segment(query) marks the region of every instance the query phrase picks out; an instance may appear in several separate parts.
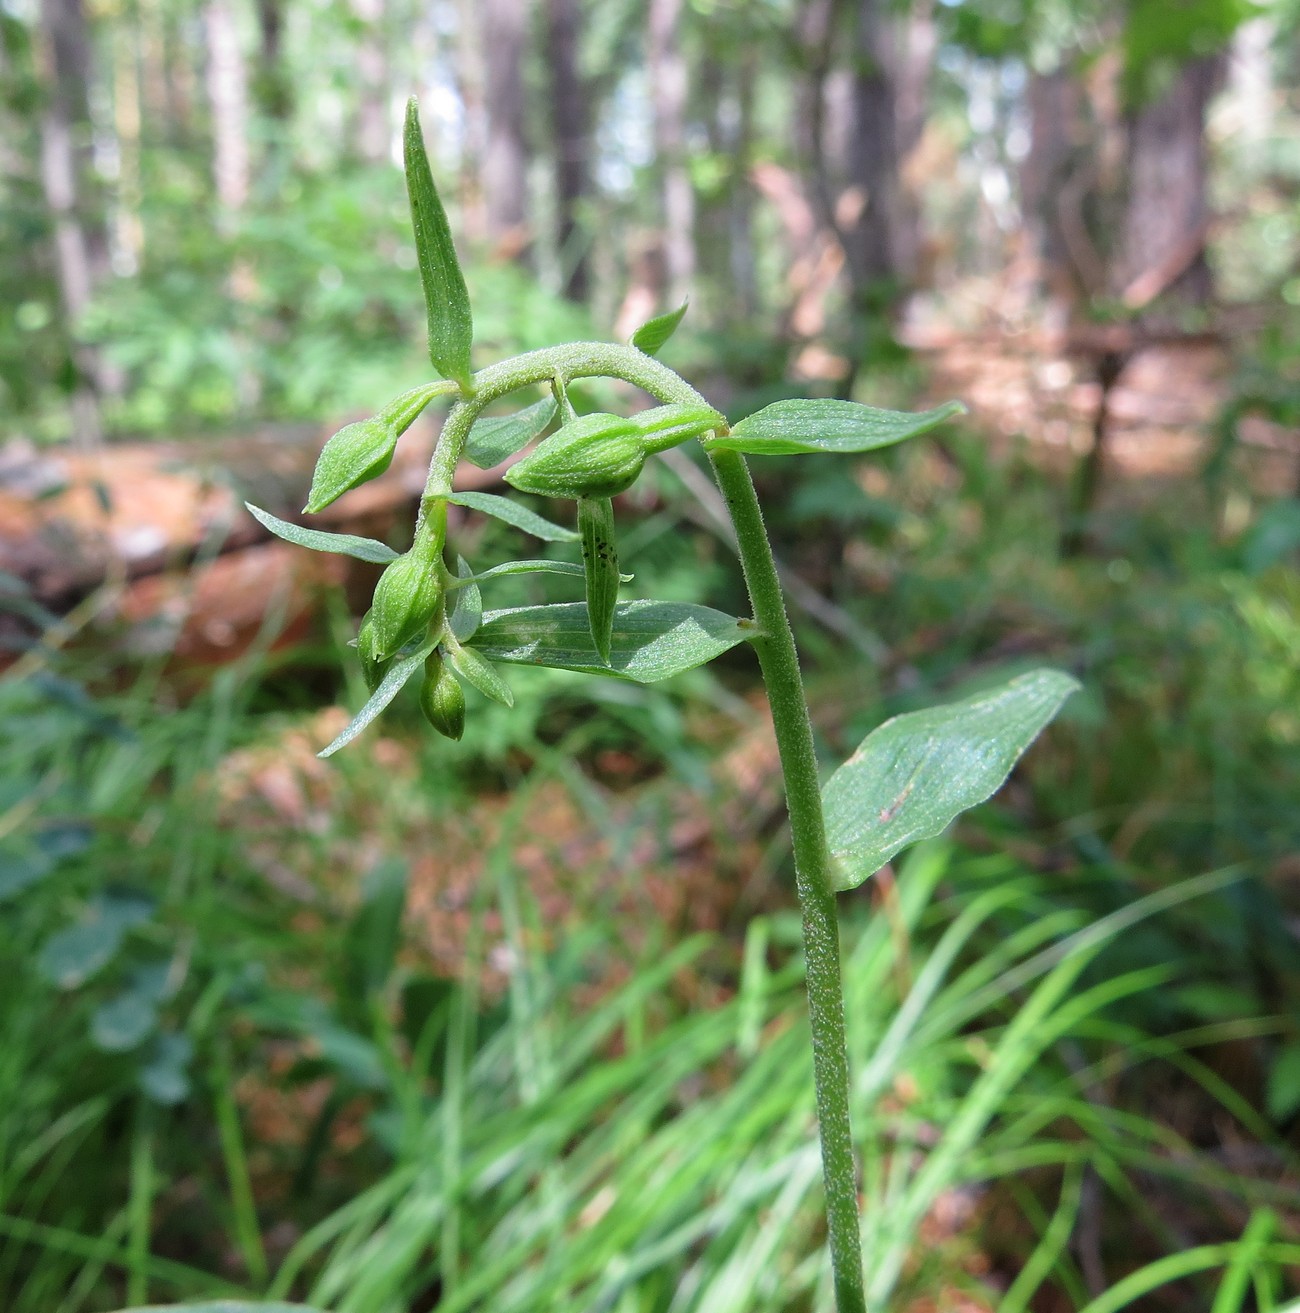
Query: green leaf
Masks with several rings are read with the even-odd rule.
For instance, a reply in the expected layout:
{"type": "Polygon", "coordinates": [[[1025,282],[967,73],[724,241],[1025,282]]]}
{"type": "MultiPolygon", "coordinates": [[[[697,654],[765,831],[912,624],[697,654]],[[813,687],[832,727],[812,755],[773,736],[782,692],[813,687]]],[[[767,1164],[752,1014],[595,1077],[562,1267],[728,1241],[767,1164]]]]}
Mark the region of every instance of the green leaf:
{"type": "Polygon", "coordinates": [[[420,126],[417,102],[413,97],[408,103],[404,131],[405,170],[419,267],[423,284],[428,316],[428,345],[431,362],[443,377],[466,385],[471,376],[472,315],[467,291],[445,213],[433,181],[420,126]]]}
{"type": "Polygon", "coordinates": [[[653,683],[704,664],[739,643],[757,636],[760,632],[754,624],[705,607],[676,602],[634,601],[615,607],[608,666],[603,661],[592,640],[586,603],[572,603],[518,608],[486,613],[472,648],[494,661],[565,669],[618,677],[641,683],[653,683]]]}
{"type": "MultiPolygon", "coordinates": [[[[21,844],[0,848],[0,903],[10,899],[46,877],[55,867],[56,863],[53,857],[40,849],[21,844]]],[[[574,565],[569,572],[581,574],[581,567],[574,565]]]]}
{"type": "Polygon", "coordinates": [[[740,421],[727,435],[703,440],[708,450],[726,450],[755,455],[781,455],[811,453],[857,453],[895,444],[930,431],[952,416],[964,413],[965,407],[955,401],[925,413],[911,414],[878,409],[851,402],[825,399],[797,399],[777,402],[740,421]]]}
{"type": "Polygon", "coordinates": [[[435,646],[430,641],[412,653],[394,661],[368,701],[343,731],[324,749],[317,754],[321,758],[328,757],[349,743],[369,725],[394,699],[405,684],[421,667],[425,659],[435,646]]]}
{"type": "Polygon", "coordinates": [[[246,509],[270,532],[287,542],[314,550],[347,555],[370,563],[385,564],[396,559],[399,553],[380,541],[353,535],[333,533],[310,529],[281,519],[249,502],[244,502],[246,509]]]}
{"type": "Polygon", "coordinates": [[[138,1080],[141,1089],[153,1102],[166,1106],[173,1106],[182,1102],[188,1097],[190,1086],[188,1068],[193,1056],[193,1044],[186,1035],[166,1031],[156,1037],[149,1063],[140,1070],[138,1080]]]}
{"type": "Polygon", "coordinates": [[[471,647],[458,647],[447,650],[447,660],[456,673],[485,696],[508,707],[514,704],[513,694],[506,682],[487,659],[471,647]]]}
{"type": "Polygon", "coordinates": [[[1265,1102],[1270,1118],[1279,1123],[1289,1120],[1300,1108],[1300,1041],[1293,1041],[1280,1050],[1274,1059],[1267,1079],[1265,1102]]]}
{"type": "Polygon", "coordinates": [[[104,1002],[93,1014],[91,1022],[91,1037],[96,1046],[105,1052],[124,1052],[136,1048],[153,1031],[158,1019],[157,1008],[153,1000],[143,993],[133,989],[129,989],[104,1002]]]}
{"type": "Polygon", "coordinates": [[[581,538],[585,580],[585,592],[593,642],[603,661],[609,663],[611,637],[620,579],[612,502],[607,498],[582,498],[578,503],[578,525],[581,538]]]}
{"type": "Polygon", "coordinates": [[[557,407],[553,397],[548,397],[511,415],[481,417],[472,425],[464,450],[464,457],[479,468],[489,469],[499,465],[542,434],[554,419],[557,407]]]}
{"type": "Polygon", "coordinates": [[[632,334],[631,346],[653,357],[671,337],[688,309],[689,301],[685,300],[677,309],[652,318],[642,325],[632,334]]]}
{"type": "Polygon", "coordinates": [[[579,536],[577,532],[547,520],[511,499],[493,494],[466,491],[445,494],[445,500],[460,506],[480,511],[546,541],[575,541],[579,536]]]}
{"type": "Polygon", "coordinates": [[[1017,677],[1001,688],[954,703],[894,717],[869,734],[852,756],[829,779],[823,791],[827,836],[835,868],[832,879],[838,890],[852,889],[863,883],[905,846],[939,834],[962,812],[989,798],[1002,785],[1017,760],[1080,684],[1061,672],[1043,668],[1017,677]]]}
{"type": "Polygon", "coordinates": [[[151,918],[154,905],[147,899],[134,895],[109,893],[97,895],[88,903],[82,920],[53,935],[43,946],[37,960],[37,967],[46,980],[64,990],[76,988],[104,967],[117,954],[127,930],[151,918]]]}
{"type": "MultiPolygon", "coordinates": [[[[473,582],[479,584],[492,578],[523,574],[553,574],[580,578],[585,576],[584,566],[576,563],[538,559],[507,562],[482,572],[471,577],[473,582]]],[[[636,577],[632,574],[620,574],[620,583],[630,582],[636,577]]]]}
{"type": "Polygon", "coordinates": [[[481,621],[483,608],[481,594],[476,584],[472,582],[473,571],[463,557],[458,557],[458,576],[465,584],[454,593],[454,605],[449,621],[449,626],[454,639],[464,643],[471,637],[481,621]]]}

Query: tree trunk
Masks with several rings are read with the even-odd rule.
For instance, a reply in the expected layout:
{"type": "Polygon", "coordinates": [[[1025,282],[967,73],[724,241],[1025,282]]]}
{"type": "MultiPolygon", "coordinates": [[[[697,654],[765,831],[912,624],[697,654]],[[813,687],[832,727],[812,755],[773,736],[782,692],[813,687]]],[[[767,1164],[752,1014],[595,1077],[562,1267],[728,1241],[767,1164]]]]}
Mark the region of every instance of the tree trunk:
{"type": "Polygon", "coordinates": [[[43,195],[52,220],[56,268],[70,352],[77,376],[71,400],[76,437],[90,444],[99,441],[102,430],[97,399],[108,383],[99,351],[75,341],[79,324],[89,306],[103,263],[104,243],[93,234],[87,216],[86,193],[89,123],[87,94],[91,73],[91,45],[82,0],[41,0],[39,15],[41,56],[47,96],[40,119],[40,167],[43,195]]]}
{"type": "Polygon", "coordinates": [[[579,221],[579,212],[588,192],[590,137],[589,90],[581,74],[578,56],[580,33],[580,0],[546,0],[546,46],[549,75],[549,100],[555,156],[556,242],[564,295],[573,301],[586,302],[589,290],[588,238],[579,221]]]}
{"type": "Polygon", "coordinates": [[[895,288],[903,273],[904,253],[902,196],[900,190],[895,71],[898,62],[893,28],[884,0],[858,0],[855,30],[855,66],[852,89],[853,116],[846,161],[849,180],[859,191],[857,220],[845,225],[846,259],[853,285],[856,312],[865,314],[880,291],[895,288]]]}
{"type": "Polygon", "coordinates": [[[203,16],[208,52],[206,74],[207,90],[212,116],[213,174],[221,221],[228,228],[245,205],[249,194],[250,166],[248,142],[248,102],[246,70],[231,0],[209,0],[203,16]]]}
{"type": "Polygon", "coordinates": [[[1193,59],[1184,64],[1165,93],[1131,111],[1128,124],[1128,194],[1122,233],[1121,296],[1135,308],[1142,308],[1158,295],[1170,295],[1186,303],[1204,305],[1212,293],[1210,270],[1204,256],[1208,221],[1206,115],[1209,103],[1219,84],[1224,64],[1222,53],[1193,59]]]}
{"type": "Polygon", "coordinates": [[[649,0],[647,70],[652,106],[654,144],[662,180],[663,232],[662,243],[669,296],[676,303],[690,294],[695,272],[695,199],[688,168],[685,125],[688,82],[686,62],[680,45],[681,0],[649,0]]]}
{"type": "Polygon", "coordinates": [[[482,176],[487,234],[499,253],[515,259],[523,255],[529,246],[527,219],[527,175],[528,159],[525,135],[525,103],[523,79],[523,53],[529,9],[524,0],[481,0],[486,69],[485,92],[487,137],[482,176]]]}
{"type": "Polygon", "coordinates": [[[284,14],[287,0],[256,0],[256,12],[259,37],[254,95],[260,111],[265,118],[277,124],[283,124],[291,117],[293,106],[293,87],[283,63],[284,14]]]}

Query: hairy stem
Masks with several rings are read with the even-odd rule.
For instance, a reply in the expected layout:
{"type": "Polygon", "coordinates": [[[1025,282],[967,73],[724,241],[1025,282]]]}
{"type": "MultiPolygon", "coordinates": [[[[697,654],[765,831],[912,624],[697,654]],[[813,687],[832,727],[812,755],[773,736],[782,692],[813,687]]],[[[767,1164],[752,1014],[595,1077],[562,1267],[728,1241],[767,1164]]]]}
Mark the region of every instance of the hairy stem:
{"type": "Polygon", "coordinates": [[[754,643],[769,698],[785,786],[796,871],[796,886],[802,913],[818,1119],[820,1130],[829,1238],[838,1313],[865,1313],[856,1170],[853,1157],[849,1107],[849,1086],[837,911],[829,876],[829,863],[813,740],[794,641],[759,504],[745,460],[738,453],[710,452],[710,458],[733,523],[754,617],[764,633],[754,643]]]}
{"type": "MultiPolygon", "coordinates": [[[[857,1187],[849,1114],[849,1086],[837,913],[830,880],[817,767],[797,653],[759,503],[743,456],[729,452],[710,452],[710,459],[733,523],[753,613],[763,634],[753,641],[768,694],[784,779],[803,924],[817,1110],[822,1152],[829,1238],[838,1313],[865,1313],[857,1187]]],[[[447,492],[473,422],[489,402],[520,387],[543,382],[565,385],[574,378],[602,376],[621,379],[645,390],[662,403],[707,404],[702,396],[677,374],[635,348],[603,343],[577,343],[526,354],[476,373],[472,391],[450,411],[431,464],[421,516],[447,492]]]]}

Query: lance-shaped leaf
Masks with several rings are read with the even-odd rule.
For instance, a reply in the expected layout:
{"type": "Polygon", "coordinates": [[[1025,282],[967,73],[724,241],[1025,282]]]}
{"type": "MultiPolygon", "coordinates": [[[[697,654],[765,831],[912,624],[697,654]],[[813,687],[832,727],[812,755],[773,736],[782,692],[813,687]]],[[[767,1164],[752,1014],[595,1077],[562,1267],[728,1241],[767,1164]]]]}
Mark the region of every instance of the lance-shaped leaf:
{"type": "Polygon", "coordinates": [[[245,502],[246,509],[269,531],[285,541],[317,551],[342,554],[376,564],[385,564],[396,559],[399,553],[382,542],[364,537],[313,530],[281,519],[249,502],[245,502]]]}
{"type": "Polygon", "coordinates": [[[652,683],[697,667],[761,632],[751,621],[738,619],[709,608],[684,603],[634,600],[616,606],[607,665],[593,643],[586,603],[571,603],[487,612],[471,646],[493,661],[558,668],[623,678],[640,683],[652,683]]]}
{"type": "Polygon", "coordinates": [[[597,651],[605,662],[609,663],[611,635],[620,579],[612,503],[609,498],[582,498],[578,503],[578,527],[581,540],[585,579],[585,593],[593,641],[597,651]]]}
{"type": "Polygon", "coordinates": [[[458,576],[462,583],[454,594],[454,605],[448,624],[454,638],[461,642],[467,641],[478,627],[482,617],[482,601],[480,591],[473,579],[472,569],[463,557],[458,557],[458,576]]]}
{"type": "MultiPolygon", "coordinates": [[[[524,574],[553,574],[580,578],[585,576],[584,566],[576,563],[537,559],[506,562],[470,577],[465,582],[481,583],[494,578],[524,574]]],[[[635,576],[631,574],[620,574],[620,583],[631,582],[635,576]]],[[[451,586],[457,588],[464,585],[459,583],[451,586]]]]}
{"type": "Polygon", "coordinates": [[[419,121],[417,102],[413,98],[408,102],[404,133],[404,162],[417,254],[428,314],[428,346],[431,362],[443,377],[466,385],[471,375],[472,315],[467,291],[446,216],[432,178],[419,121]]]}
{"type": "Polygon", "coordinates": [[[988,799],[1004,782],[1015,763],[1079,685],[1070,675],[1042,668],[1014,678],[1003,687],[954,703],[894,717],[869,734],[852,756],[828,780],[822,792],[828,843],[833,861],[833,884],[839,890],[853,889],[870,877],[905,846],[940,833],[962,812],[988,799]]]}
{"type": "Polygon", "coordinates": [[[549,521],[509,498],[480,492],[464,491],[445,494],[445,501],[489,515],[546,541],[575,541],[579,536],[577,532],[549,521]]]}
{"type": "Polygon", "coordinates": [[[408,680],[420,670],[425,660],[434,649],[434,643],[429,642],[410,654],[394,660],[384,677],[370,698],[345,729],[325,748],[318,753],[318,757],[326,758],[348,744],[372,722],[394,699],[408,680]]]}
{"type": "Polygon", "coordinates": [[[329,505],[344,493],[384,473],[391,463],[397,442],[423,410],[436,397],[444,394],[455,385],[441,382],[423,385],[399,396],[374,417],[345,426],[329,439],[318,457],[305,511],[314,514],[329,505]]]}
{"type": "Polygon", "coordinates": [[[677,309],[655,317],[640,326],[632,335],[631,345],[648,355],[654,356],[671,337],[687,311],[689,301],[684,301],[677,309]]]}
{"type": "Polygon", "coordinates": [[[472,425],[464,450],[465,458],[479,468],[490,469],[506,460],[542,434],[555,417],[557,406],[553,397],[548,397],[513,414],[502,416],[481,417],[472,425]]]}
{"type": "Polygon", "coordinates": [[[708,450],[724,450],[756,455],[781,455],[811,453],[857,453],[892,445],[931,431],[944,421],[965,411],[961,403],[951,402],[928,412],[913,414],[883,410],[851,402],[825,399],[795,399],[773,403],[736,424],[727,435],[703,440],[708,450]]]}

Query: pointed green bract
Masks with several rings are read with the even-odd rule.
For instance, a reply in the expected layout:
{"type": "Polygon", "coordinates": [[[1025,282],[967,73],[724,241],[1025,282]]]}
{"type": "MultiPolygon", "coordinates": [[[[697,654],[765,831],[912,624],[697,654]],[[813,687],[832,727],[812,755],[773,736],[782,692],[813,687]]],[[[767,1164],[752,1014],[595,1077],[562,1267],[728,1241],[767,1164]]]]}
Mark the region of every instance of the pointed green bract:
{"type": "Polygon", "coordinates": [[[1079,685],[1070,675],[1042,668],[1014,678],[1001,688],[954,703],[894,717],[869,734],[852,756],[829,779],[822,792],[827,840],[834,864],[834,887],[843,891],[859,886],[905,846],[941,833],[962,812],[986,800],[1001,787],[1016,762],[1079,685]]]}
{"type": "Polygon", "coordinates": [[[473,464],[482,469],[489,469],[499,465],[542,434],[555,417],[557,406],[553,397],[548,397],[511,415],[482,417],[475,421],[468,436],[463,455],[473,464]]]}
{"type": "Polygon", "coordinates": [[[444,210],[433,181],[420,126],[417,103],[414,99],[408,101],[404,133],[404,162],[417,254],[428,314],[428,348],[431,361],[441,375],[466,387],[471,377],[472,315],[467,291],[444,210]]]}
{"type": "Polygon", "coordinates": [[[779,455],[817,453],[857,453],[893,445],[928,432],[966,408],[955,401],[930,411],[912,414],[879,409],[851,402],[825,399],[779,401],[738,422],[727,435],[704,440],[708,450],[724,450],[754,455],[779,455]]]}
{"type": "Polygon", "coordinates": [[[573,670],[622,678],[643,684],[654,683],[706,663],[740,643],[760,635],[754,624],[702,606],[674,602],[630,601],[615,607],[607,665],[595,646],[585,602],[518,608],[486,613],[471,646],[493,661],[573,670]]]}
{"type": "Polygon", "coordinates": [[[630,340],[632,346],[650,356],[654,356],[671,337],[688,309],[689,301],[687,300],[674,310],[652,318],[637,329],[630,340]]]}
{"type": "Polygon", "coordinates": [[[493,494],[467,491],[444,494],[444,500],[489,515],[545,541],[574,541],[579,537],[576,531],[554,523],[508,498],[493,494]]]}
{"type": "Polygon", "coordinates": [[[430,642],[410,654],[393,661],[380,683],[363,707],[344,730],[324,749],[316,755],[321,758],[327,758],[352,741],[392,702],[402,688],[421,667],[434,648],[434,644],[430,642]]]}
{"type": "Polygon", "coordinates": [[[698,405],[669,404],[638,412],[633,418],[646,453],[667,450],[695,437],[699,437],[725,424],[725,417],[710,407],[698,405]]]}
{"type": "Polygon", "coordinates": [[[447,652],[447,660],[456,672],[468,683],[487,697],[509,707],[514,705],[513,693],[502,677],[484,656],[470,647],[454,647],[447,652]]]}
{"type": "Polygon", "coordinates": [[[620,579],[612,503],[608,498],[584,498],[578,501],[578,526],[582,548],[586,599],[593,642],[603,661],[609,664],[611,636],[620,579]]]}
{"type": "Polygon", "coordinates": [[[323,552],[342,554],[375,564],[385,564],[397,558],[399,553],[385,544],[376,540],[353,535],[333,533],[310,529],[281,519],[249,502],[244,502],[246,509],[271,533],[292,544],[323,552]]]}
{"type": "Polygon", "coordinates": [[[481,621],[483,608],[480,590],[475,582],[470,582],[473,578],[473,571],[463,557],[458,557],[458,578],[464,581],[454,594],[454,603],[448,626],[454,638],[462,643],[471,637],[481,621]]]}

